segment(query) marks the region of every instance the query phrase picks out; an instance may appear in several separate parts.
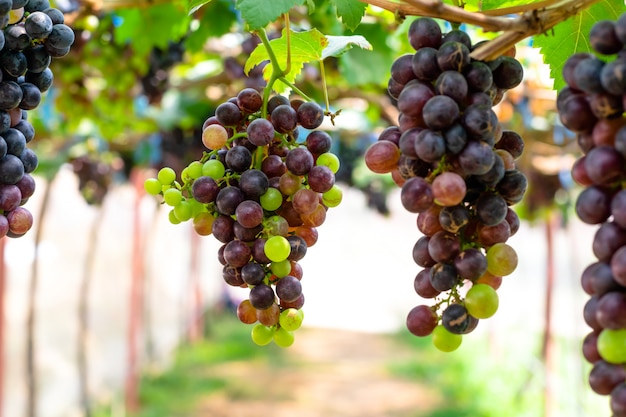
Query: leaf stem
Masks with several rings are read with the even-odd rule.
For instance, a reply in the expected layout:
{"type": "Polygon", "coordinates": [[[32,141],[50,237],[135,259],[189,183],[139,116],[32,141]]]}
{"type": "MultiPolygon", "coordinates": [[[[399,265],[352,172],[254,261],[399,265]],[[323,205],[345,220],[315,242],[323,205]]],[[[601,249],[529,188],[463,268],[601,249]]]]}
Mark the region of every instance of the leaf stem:
{"type": "Polygon", "coordinates": [[[282,75],[277,79],[287,85],[290,88],[297,94],[301,96],[304,100],[309,101],[313,101],[313,99],[311,98],[303,92],[293,83],[288,80],[283,76],[282,75]]]}
{"type": "Polygon", "coordinates": [[[326,81],[325,72],[324,60],[320,59],[319,63],[320,67],[320,73],[322,84],[323,91],[325,102],[326,109],[326,113],[330,113],[329,95],[326,81]]]}
{"type": "Polygon", "coordinates": [[[289,74],[291,70],[291,36],[290,23],[289,14],[285,12],[284,17],[285,25],[286,49],[287,47],[286,65],[285,70],[281,74],[285,75],[289,74]]]}

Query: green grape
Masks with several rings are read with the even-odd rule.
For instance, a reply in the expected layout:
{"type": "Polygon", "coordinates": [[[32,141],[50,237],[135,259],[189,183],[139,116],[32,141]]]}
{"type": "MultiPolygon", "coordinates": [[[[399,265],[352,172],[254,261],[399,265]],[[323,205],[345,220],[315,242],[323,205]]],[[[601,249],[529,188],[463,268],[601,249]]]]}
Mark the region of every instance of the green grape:
{"type": "Polygon", "coordinates": [[[274,336],[274,341],[278,346],[286,348],[293,344],[295,339],[293,333],[283,328],[278,328],[274,333],[273,338],[274,336]]]}
{"type": "Polygon", "coordinates": [[[176,217],[181,221],[186,221],[192,218],[193,212],[192,206],[187,200],[182,200],[178,205],[174,206],[173,210],[176,217]]]}
{"type": "Polygon", "coordinates": [[[335,175],[338,171],[340,166],[340,161],[338,157],[334,154],[330,152],[325,153],[321,154],[317,157],[316,161],[316,165],[320,165],[327,166],[335,175]]]}
{"type": "Polygon", "coordinates": [[[600,355],[604,360],[610,363],[617,364],[626,363],[626,329],[603,329],[600,333],[597,340],[597,348],[600,355]]]}
{"type": "Polygon", "coordinates": [[[205,162],[202,167],[202,175],[208,176],[212,178],[217,181],[223,177],[225,173],[225,168],[223,164],[219,160],[213,159],[205,162]]]}
{"type": "Polygon", "coordinates": [[[181,191],[175,188],[170,188],[164,192],[163,197],[164,195],[164,200],[167,205],[174,207],[178,205],[182,200],[182,195],[181,191]]]}
{"type": "Polygon", "coordinates": [[[181,177],[184,183],[190,180],[191,178],[188,173],[188,167],[185,167],[181,172],[181,177]]]}
{"type": "Polygon", "coordinates": [[[303,322],[304,314],[301,309],[289,308],[284,310],[280,313],[279,320],[280,327],[288,331],[294,331],[300,328],[303,322]]]}
{"type": "Polygon", "coordinates": [[[270,211],[274,211],[278,209],[282,205],[283,201],[283,196],[281,192],[276,188],[270,187],[264,194],[260,196],[260,203],[263,209],[270,211]]]}
{"type": "Polygon", "coordinates": [[[260,346],[264,346],[269,344],[272,340],[275,332],[275,328],[266,326],[260,323],[258,323],[253,327],[251,331],[251,335],[252,341],[256,344],[260,346]]]}
{"type": "Polygon", "coordinates": [[[495,276],[505,276],[510,274],[517,268],[518,258],[516,252],[511,246],[505,243],[496,243],[489,248],[486,253],[487,263],[487,270],[495,276]]]}
{"type": "Polygon", "coordinates": [[[439,350],[445,352],[451,352],[457,349],[461,345],[462,341],[462,336],[458,334],[454,334],[450,332],[442,325],[438,325],[432,332],[432,341],[434,346],[439,350]]]}
{"type": "Polygon", "coordinates": [[[329,207],[334,207],[338,206],[341,202],[343,197],[343,193],[341,189],[337,185],[333,185],[333,187],[328,191],[322,194],[322,198],[323,204],[329,207]]]}
{"type": "Polygon", "coordinates": [[[495,314],[499,305],[499,298],[494,288],[486,284],[474,284],[468,291],[465,298],[465,306],[469,314],[474,317],[480,319],[489,318],[495,314]]]}
{"type": "Polygon", "coordinates": [[[144,188],[147,193],[151,195],[157,195],[161,193],[162,189],[162,185],[158,179],[156,178],[149,178],[145,180],[144,184],[144,188]]]}
{"type": "Polygon", "coordinates": [[[166,185],[172,184],[174,182],[176,178],[176,174],[174,170],[169,167],[165,167],[160,169],[157,175],[157,178],[161,184],[166,185]]]}
{"type": "Polygon", "coordinates": [[[181,222],[176,216],[174,212],[174,209],[173,209],[169,211],[168,216],[170,223],[176,225],[176,224],[180,224],[181,222]]]}
{"type": "Polygon", "coordinates": [[[267,257],[273,262],[280,262],[286,260],[290,253],[291,248],[289,241],[285,237],[281,236],[271,236],[265,243],[264,248],[264,252],[267,257]]]}
{"type": "Polygon", "coordinates": [[[281,278],[286,276],[290,274],[291,269],[291,265],[290,261],[286,259],[286,260],[279,262],[272,262],[270,266],[271,271],[276,277],[281,278]]]}
{"type": "Polygon", "coordinates": [[[199,178],[203,175],[202,173],[203,165],[201,162],[197,161],[192,161],[187,167],[187,172],[190,178],[195,179],[199,178]]]}
{"type": "Polygon", "coordinates": [[[207,212],[207,208],[205,204],[199,202],[193,198],[190,198],[186,200],[191,206],[192,210],[192,217],[194,217],[203,212],[207,212]]]}

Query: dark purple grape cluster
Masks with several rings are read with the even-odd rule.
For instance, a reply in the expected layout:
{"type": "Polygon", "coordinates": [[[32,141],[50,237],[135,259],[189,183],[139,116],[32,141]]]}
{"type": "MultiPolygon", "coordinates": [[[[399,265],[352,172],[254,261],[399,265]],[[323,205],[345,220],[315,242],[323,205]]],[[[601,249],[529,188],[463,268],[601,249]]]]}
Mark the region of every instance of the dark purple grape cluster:
{"type": "Polygon", "coordinates": [[[49,66],[53,58],[60,58],[68,54],[74,39],[74,31],[64,23],[64,15],[60,10],[51,7],[48,0],[0,0],[0,74],[0,214],[0,236],[19,237],[23,235],[32,227],[33,218],[30,212],[23,206],[35,190],[35,183],[31,175],[38,165],[37,155],[26,145],[34,138],[35,130],[27,118],[27,111],[37,108],[41,101],[43,95],[52,85],[53,75],[49,66]]]}
{"type": "Polygon", "coordinates": [[[575,53],[564,63],[563,76],[567,85],[559,91],[557,98],[557,110],[564,126],[576,133],[581,155],[572,166],[572,177],[583,188],[576,200],[575,208],[578,218],[585,223],[598,226],[591,246],[596,260],[584,269],[581,279],[582,288],[589,296],[583,311],[584,320],[592,329],[583,340],[583,356],[593,365],[589,375],[589,386],[599,395],[609,395],[612,414],[616,417],[626,416],[626,190],[626,118],[624,112],[626,101],[626,13],[616,21],[602,20],[593,25],[589,34],[590,44],[595,53],[575,53]]]}
{"type": "Polygon", "coordinates": [[[422,269],[415,278],[415,290],[420,297],[437,300],[434,306],[417,306],[407,317],[407,328],[418,337],[432,334],[435,345],[443,350],[451,349],[439,340],[453,340],[460,345],[460,339],[452,336],[467,333],[474,329],[479,319],[494,313],[497,306],[495,291],[499,286],[503,275],[511,274],[517,264],[516,252],[505,242],[518,231],[519,219],[510,206],[522,200],[527,186],[527,178],[516,167],[516,160],[523,153],[524,143],[519,134],[502,128],[492,107],[500,102],[505,92],[521,83],[524,69],[514,57],[514,49],[508,55],[486,62],[473,59],[470,54],[480,43],[473,43],[465,31],[453,30],[443,33],[436,19],[421,17],[414,20],[409,27],[408,39],[415,51],[398,57],[391,65],[387,91],[399,110],[398,125],[385,128],[365,153],[365,161],[370,170],[379,173],[390,173],[400,188],[403,207],[410,212],[417,213],[417,226],[422,235],[413,247],[413,259],[422,269]],[[489,302],[475,303],[479,293],[491,300],[492,308],[482,311],[489,302]],[[460,293],[469,287],[465,295],[460,293]]]}
{"type": "Polygon", "coordinates": [[[230,286],[250,288],[249,298],[239,304],[237,313],[240,320],[248,324],[257,323],[251,332],[254,343],[264,345],[273,341],[280,346],[289,346],[294,342],[293,331],[301,324],[304,299],[301,283],[302,269],[299,262],[318,239],[317,228],[324,223],[328,208],[337,206],[342,198],[342,191],[335,183],[335,174],[339,167],[339,160],[330,150],[332,140],[330,135],[319,128],[325,117],[323,109],[316,103],[275,95],[266,102],[256,89],[244,88],[236,96],[216,107],[215,113],[204,122],[202,140],[207,149],[200,160],[191,162],[181,173],[180,183],[171,167],[161,169],[156,177],[146,180],[145,187],[148,193],[163,196],[164,203],[171,207],[170,220],[174,224],[190,220],[199,235],[212,235],[223,244],[217,256],[223,267],[223,278],[230,286]]]}

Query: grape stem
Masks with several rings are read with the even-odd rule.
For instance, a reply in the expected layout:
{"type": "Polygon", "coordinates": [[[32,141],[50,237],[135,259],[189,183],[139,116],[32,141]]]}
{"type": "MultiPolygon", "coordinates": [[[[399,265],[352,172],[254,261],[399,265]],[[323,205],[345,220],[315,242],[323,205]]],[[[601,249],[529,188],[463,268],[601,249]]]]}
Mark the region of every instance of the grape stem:
{"type": "Polygon", "coordinates": [[[445,4],[439,0],[405,0],[398,2],[387,0],[359,0],[363,2],[393,12],[397,15],[404,16],[410,15],[445,19],[450,22],[461,22],[482,27],[485,31],[503,32],[497,37],[481,45],[471,53],[471,57],[478,60],[491,60],[500,56],[520,41],[533,35],[545,33],[561,22],[579,13],[600,0],[546,0],[542,2],[481,12],[471,12],[458,7],[445,4]],[[503,17],[499,15],[519,14],[515,17],[503,17]]]}

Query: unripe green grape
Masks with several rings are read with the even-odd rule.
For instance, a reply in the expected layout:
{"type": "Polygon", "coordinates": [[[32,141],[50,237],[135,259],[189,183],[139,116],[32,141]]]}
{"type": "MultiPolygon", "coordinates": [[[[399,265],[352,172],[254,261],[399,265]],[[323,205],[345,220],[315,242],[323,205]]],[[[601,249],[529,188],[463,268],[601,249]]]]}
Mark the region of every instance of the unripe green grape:
{"type": "Polygon", "coordinates": [[[282,311],[280,315],[279,320],[280,327],[288,331],[294,331],[300,328],[303,321],[304,315],[303,311],[300,309],[293,308],[289,308],[282,311]]]}
{"type": "Polygon", "coordinates": [[[597,345],[598,352],[605,361],[614,364],[626,363],[626,329],[603,329],[598,336],[597,345]]]}
{"type": "Polygon", "coordinates": [[[260,203],[263,209],[270,211],[274,211],[278,209],[282,205],[283,201],[283,197],[281,192],[277,188],[270,187],[264,194],[260,196],[260,203]]]}
{"type": "Polygon", "coordinates": [[[202,171],[202,175],[211,177],[216,181],[224,177],[225,172],[225,168],[222,162],[216,159],[212,159],[207,161],[203,164],[202,171]]]}
{"type": "Polygon", "coordinates": [[[451,352],[457,349],[461,345],[462,341],[462,336],[457,334],[450,333],[443,325],[439,325],[432,331],[432,341],[434,346],[439,350],[445,352],[451,352]]]}
{"type": "Polygon", "coordinates": [[[168,214],[168,218],[171,224],[172,224],[176,225],[181,223],[181,222],[176,216],[173,209],[171,209],[168,214]]]}
{"type": "Polygon", "coordinates": [[[337,185],[333,185],[333,187],[328,191],[322,194],[322,198],[323,204],[330,208],[338,206],[341,202],[343,197],[343,193],[341,189],[337,185]]]}
{"type": "Polygon", "coordinates": [[[272,262],[270,266],[271,271],[276,277],[281,278],[286,276],[290,274],[291,268],[291,264],[289,260],[283,260],[285,261],[277,262],[272,262]]]}
{"type": "Polygon", "coordinates": [[[192,218],[192,206],[187,200],[182,200],[179,204],[175,206],[173,210],[175,215],[181,222],[186,221],[192,218]]]}
{"type": "Polygon", "coordinates": [[[295,342],[295,338],[292,332],[285,329],[281,327],[276,330],[273,335],[274,341],[279,347],[285,348],[290,346],[295,342]]]}
{"type": "Polygon", "coordinates": [[[275,328],[266,326],[260,323],[258,323],[253,327],[251,331],[251,335],[252,341],[256,344],[260,346],[265,346],[272,342],[275,331],[275,328]]]}
{"type": "Polygon", "coordinates": [[[487,270],[495,276],[505,276],[510,274],[517,268],[518,258],[516,252],[511,246],[505,243],[497,243],[488,248],[486,253],[487,263],[487,270]]]}
{"type": "Polygon", "coordinates": [[[290,249],[291,249],[289,241],[285,237],[281,236],[271,236],[265,243],[264,248],[264,252],[267,257],[273,262],[280,262],[286,260],[290,253],[290,249]]]}
{"type": "Polygon", "coordinates": [[[196,179],[202,176],[202,171],[203,165],[201,162],[197,161],[192,161],[187,167],[187,172],[191,179],[196,179]]]}
{"type": "Polygon", "coordinates": [[[172,184],[176,178],[176,174],[174,170],[169,167],[165,167],[160,169],[157,175],[157,178],[161,184],[166,185],[172,184]]]}
{"type": "Polygon", "coordinates": [[[495,289],[486,284],[474,284],[468,291],[465,298],[465,306],[469,314],[474,317],[480,319],[489,318],[495,314],[499,305],[499,298],[495,289]]]}
{"type": "Polygon", "coordinates": [[[164,192],[163,195],[165,203],[170,206],[174,207],[178,205],[182,200],[182,195],[181,191],[175,188],[170,188],[164,192]]]}
{"type": "Polygon", "coordinates": [[[161,193],[162,189],[162,185],[158,179],[156,178],[149,178],[145,180],[144,184],[144,188],[147,193],[151,195],[157,195],[161,193]]]}
{"type": "Polygon", "coordinates": [[[327,166],[335,175],[338,171],[340,166],[340,161],[338,157],[334,154],[330,152],[325,153],[321,154],[317,157],[316,161],[316,165],[320,165],[327,166]]]}
{"type": "Polygon", "coordinates": [[[192,210],[192,217],[194,217],[200,213],[203,212],[207,211],[207,208],[205,204],[199,202],[193,198],[190,198],[186,200],[191,206],[192,210]]]}

